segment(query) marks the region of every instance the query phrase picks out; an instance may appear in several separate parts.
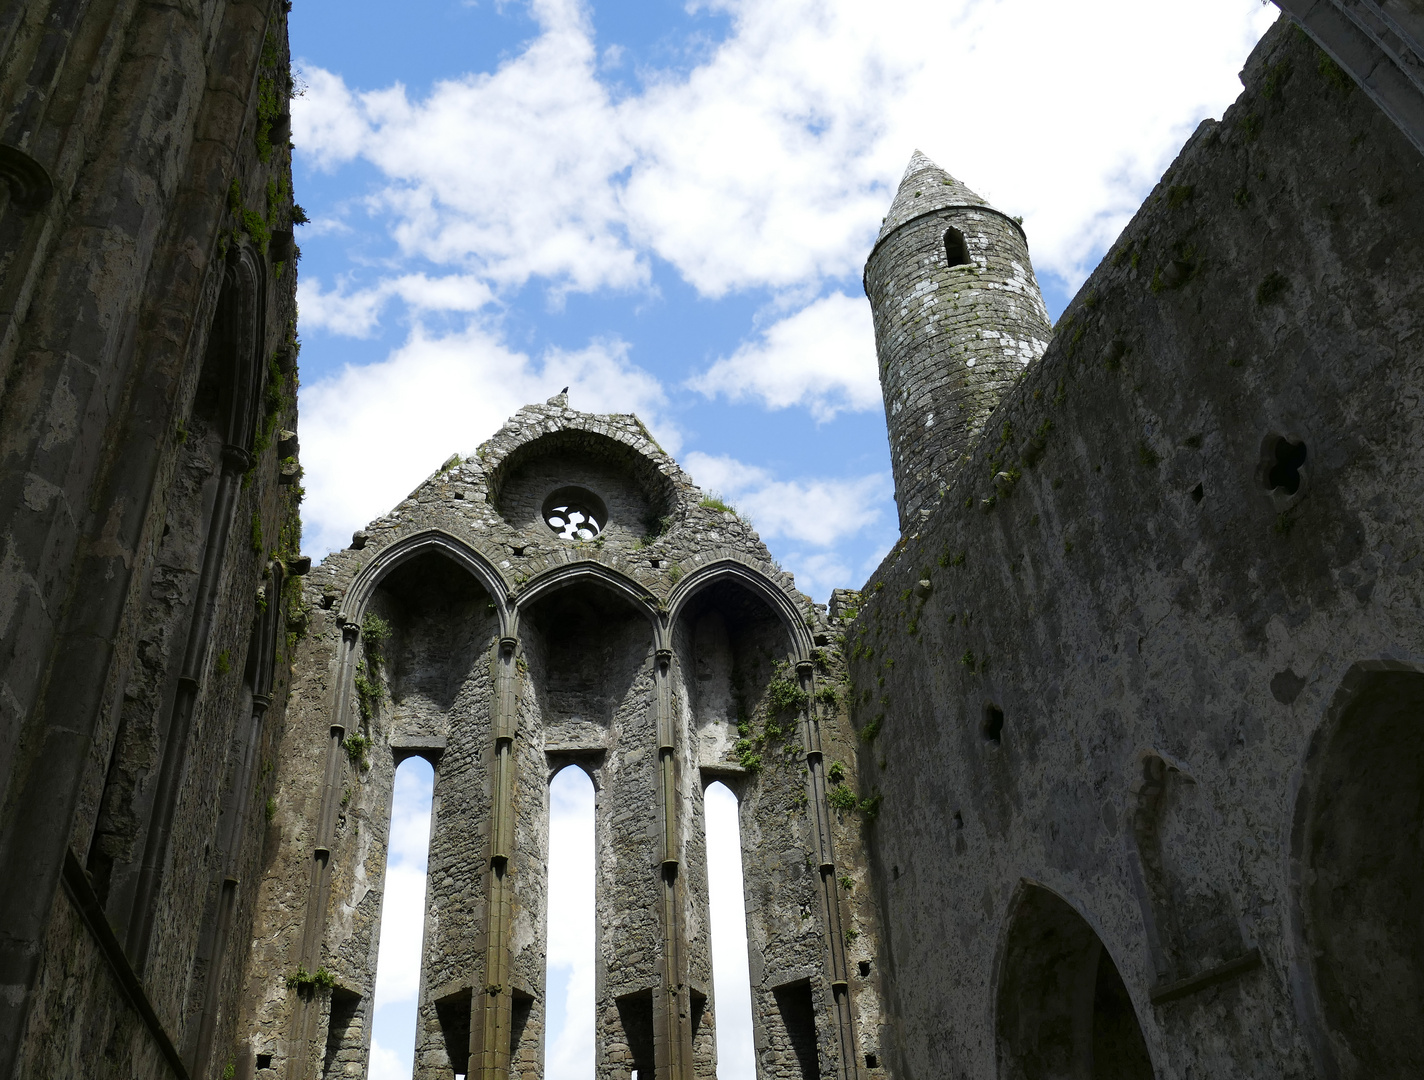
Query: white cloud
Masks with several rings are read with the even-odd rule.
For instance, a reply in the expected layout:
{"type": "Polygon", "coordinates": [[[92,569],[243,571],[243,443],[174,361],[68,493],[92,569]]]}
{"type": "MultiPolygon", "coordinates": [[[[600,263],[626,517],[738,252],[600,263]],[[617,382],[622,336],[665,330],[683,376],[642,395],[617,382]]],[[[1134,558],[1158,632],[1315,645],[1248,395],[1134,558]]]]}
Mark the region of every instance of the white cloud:
{"type": "Polygon", "coordinates": [[[881,503],[888,494],[889,478],[881,473],[847,479],[777,480],[769,471],[743,463],[728,456],[712,456],[696,450],[688,454],[684,464],[703,490],[718,492],[750,517],[763,538],[785,538],[818,547],[828,547],[875,524],[881,517],[881,503]]]}
{"type": "Polygon", "coordinates": [[[330,168],[359,156],[376,166],[387,179],[373,203],[393,218],[390,230],[405,255],[466,267],[499,286],[517,286],[535,275],[551,280],[557,290],[641,286],[649,280],[646,260],[626,244],[614,176],[629,165],[630,151],[620,133],[607,91],[596,77],[597,60],[586,10],[575,0],[534,0],[530,8],[542,31],[524,51],[494,72],[438,82],[424,100],[412,102],[402,84],[358,94],[338,76],[308,64],[302,68],[310,90],[293,104],[294,140],[318,167],[330,168]]]}
{"type": "Polygon", "coordinates": [[[410,1080],[414,1061],[408,1059],[403,1062],[397,1052],[387,1047],[373,1036],[369,1062],[369,1080],[410,1080]]]}
{"type": "Polygon", "coordinates": [[[1198,119],[1218,112],[1239,93],[1235,71],[1276,10],[1255,0],[1200,0],[1187,20],[1172,8],[1129,0],[1100,0],[1089,8],[1048,0],[906,0],[872,5],[850,0],[727,0],[734,29],[707,62],[615,101],[599,77],[599,56],[587,8],[574,0],[532,0],[540,34],[495,71],[437,83],[423,100],[412,100],[403,86],[357,92],[320,67],[303,68],[310,90],[293,107],[297,145],[314,166],[331,169],[362,156],[386,177],[375,204],[394,219],[390,228],[406,254],[462,267],[501,288],[541,276],[557,291],[639,287],[649,281],[648,254],[656,252],[707,297],[758,286],[814,297],[825,281],[857,275],[910,152],[916,146],[1008,212],[1024,214],[1037,265],[1076,283],[1093,253],[1114,236],[1198,119]]]}
{"type": "Polygon", "coordinates": [[[406,344],[384,361],[360,367],[348,366],[334,376],[302,388],[300,400],[302,459],[308,474],[304,548],[321,553],[344,545],[352,532],[397,504],[453,452],[470,453],[524,404],[544,400],[568,384],[573,406],[589,412],[637,412],[671,452],[677,450],[677,432],[658,420],[665,396],[657,380],[628,361],[626,346],[617,341],[595,342],[579,351],[549,350],[537,361],[510,348],[492,332],[473,323],[464,330],[441,337],[430,336],[418,325],[406,344]]]}
{"type": "Polygon", "coordinates": [[[686,456],[684,464],[702,490],[718,493],[750,518],[773,554],[796,578],[797,588],[824,602],[833,588],[856,587],[879,562],[897,534],[891,477],[882,473],[846,478],[777,479],[770,471],[724,455],[716,456],[694,450],[686,456]],[[872,542],[876,554],[857,568],[847,552],[853,541],[858,548],[872,542]]]}
{"type": "Polygon", "coordinates": [[[881,398],[871,314],[865,300],[835,292],[766,327],[757,341],[745,343],[730,357],[717,361],[706,371],[690,380],[688,385],[710,397],[722,394],[736,402],[752,396],[774,410],[795,405],[807,406],[818,421],[828,421],[845,408],[854,411],[878,408],[881,398]]]}
{"type": "Polygon", "coordinates": [[[423,274],[407,274],[383,280],[374,287],[347,292],[340,287],[330,292],[324,291],[319,277],[302,278],[297,289],[302,329],[321,328],[340,335],[360,338],[368,337],[376,327],[382,310],[391,298],[401,298],[412,313],[433,312],[476,312],[492,302],[494,297],[488,285],[472,275],[449,275],[433,278],[423,274]]]}

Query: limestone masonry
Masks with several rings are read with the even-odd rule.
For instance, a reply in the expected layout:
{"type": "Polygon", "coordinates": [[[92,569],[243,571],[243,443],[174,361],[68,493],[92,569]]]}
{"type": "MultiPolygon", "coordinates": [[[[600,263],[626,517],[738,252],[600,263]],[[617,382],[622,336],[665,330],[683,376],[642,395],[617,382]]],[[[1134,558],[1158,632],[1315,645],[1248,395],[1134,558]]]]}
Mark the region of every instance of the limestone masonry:
{"type": "Polygon", "coordinates": [[[702,791],[724,782],[739,800],[757,1076],[763,1080],[1371,1078],[1424,1076],[1424,49],[1421,0],[1292,0],[1245,66],[1241,99],[1198,129],[1055,327],[1048,324],[1023,227],[916,151],[866,262],[902,538],[867,583],[813,605],[739,516],[698,490],[635,416],[584,414],[562,394],[520,410],[468,460],[455,457],[318,567],[300,553],[294,227],[285,6],[265,1],[18,0],[0,12],[0,918],[0,1076],[325,1080],[366,1077],[395,767],[418,755],[436,772],[414,1067],[419,1080],[535,1080],[544,1073],[550,780],[563,768],[584,769],[596,790],[596,1062],[599,1080],[711,1080],[717,1073],[702,791]]]}

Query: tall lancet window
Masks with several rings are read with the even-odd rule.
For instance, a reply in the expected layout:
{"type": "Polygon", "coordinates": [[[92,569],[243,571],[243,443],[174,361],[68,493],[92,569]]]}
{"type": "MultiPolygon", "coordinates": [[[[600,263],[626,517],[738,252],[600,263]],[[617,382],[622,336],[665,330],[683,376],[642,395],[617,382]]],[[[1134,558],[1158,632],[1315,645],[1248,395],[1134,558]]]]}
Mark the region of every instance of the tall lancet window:
{"type": "Polygon", "coordinates": [[[592,1080],[594,1073],[595,860],[594,787],[587,774],[576,765],[563,768],[550,783],[550,814],[548,884],[548,930],[546,988],[545,1080],[592,1080]]]}
{"type": "Polygon", "coordinates": [[[738,803],[736,796],[724,785],[716,781],[707,787],[704,797],[714,989],[718,1080],[755,1080],[756,1072],[752,1033],[751,1002],[738,803]]]}
{"type": "Polygon", "coordinates": [[[433,798],[433,768],[426,760],[412,757],[399,764],[395,775],[382,907],[369,1070],[369,1080],[405,1080],[413,1075],[417,1012],[425,919],[426,878],[433,798]]]}

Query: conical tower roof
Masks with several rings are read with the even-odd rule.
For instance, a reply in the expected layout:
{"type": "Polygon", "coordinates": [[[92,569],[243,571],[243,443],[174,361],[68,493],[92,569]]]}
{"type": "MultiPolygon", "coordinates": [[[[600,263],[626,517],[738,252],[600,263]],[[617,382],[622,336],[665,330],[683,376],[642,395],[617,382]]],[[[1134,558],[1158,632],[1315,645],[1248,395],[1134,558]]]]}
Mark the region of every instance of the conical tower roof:
{"type": "Polygon", "coordinates": [[[907,221],[941,207],[970,205],[989,206],[988,202],[939,167],[919,150],[915,150],[877,238],[877,243],[907,221]]]}

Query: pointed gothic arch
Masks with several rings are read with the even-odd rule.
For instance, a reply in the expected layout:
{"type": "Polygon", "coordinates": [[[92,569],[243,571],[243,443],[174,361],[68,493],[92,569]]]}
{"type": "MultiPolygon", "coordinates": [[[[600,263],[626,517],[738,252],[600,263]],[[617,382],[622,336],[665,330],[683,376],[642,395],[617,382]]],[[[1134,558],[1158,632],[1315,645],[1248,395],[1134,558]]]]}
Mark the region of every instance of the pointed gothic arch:
{"type": "Polygon", "coordinates": [[[1424,930],[1419,917],[1419,897],[1424,891],[1424,843],[1418,826],[1424,810],[1424,671],[1391,661],[1356,664],[1346,675],[1306,753],[1296,805],[1291,856],[1298,1003],[1324,1075],[1345,1080],[1377,1076],[1418,1074],[1424,1070],[1424,930]]]}
{"type": "Polygon", "coordinates": [[[494,563],[485,555],[454,535],[439,529],[428,529],[401,538],[381,549],[365,563],[351,584],[341,613],[343,621],[359,625],[372,595],[383,579],[402,564],[426,554],[437,553],[466,570],[481,586],[495,604],[499,615],[501,636],[511,636],[514,630],[514,614],[508,600],[510,584],[494,563]]]}
{"type": "Polygon", "coordinates": [[[773,582],[762,571],[734,559],[724,558],[700,566],[688,573],[673,589],[668,602],[670,625],[675,625],[687,604],[697,593],[716,582],[731,581],[762,600],[782,620],[790,640],[792,661],[809,659],[812,648],[812,641],[801,610],[784,589],[773,582]]]}
{"type": "Polygon", "coordinates": [[[516,602],[518,612],[522,615],[548,597],[561,590],[580,585],[592,585],[616,596],[630,608],[643,614],[656,634],[659,622],[652,597],[646,589],[633,579],[600,562],[589,559],[569,562],[544,571],[536,576],[519,592],[516,602]]]}
{"type": "Polygon", "coordinates": [[[1069,902],[1045,886],[1023,881],[1010,904],[997,965],[994,1008],[999,1078],[1010,1080],[1153,1080],[1154,1071],[1133,1002],[1115,963],[1092,926],[1069,902]]]}

